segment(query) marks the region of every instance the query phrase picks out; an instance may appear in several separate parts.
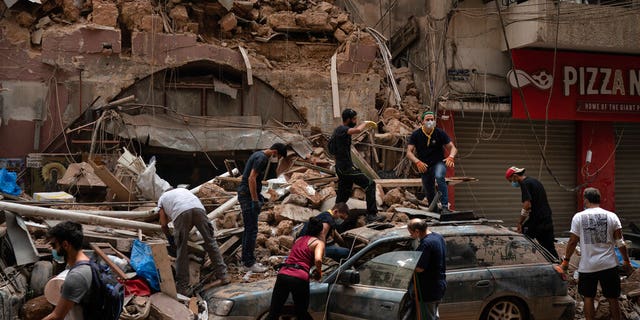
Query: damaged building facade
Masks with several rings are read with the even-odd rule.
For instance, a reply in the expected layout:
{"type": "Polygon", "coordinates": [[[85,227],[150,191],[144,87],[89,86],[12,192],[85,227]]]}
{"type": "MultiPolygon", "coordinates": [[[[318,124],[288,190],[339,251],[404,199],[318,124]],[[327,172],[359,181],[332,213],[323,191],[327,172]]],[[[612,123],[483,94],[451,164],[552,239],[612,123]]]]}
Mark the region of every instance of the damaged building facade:
{"type": "MultiPolygon", "coordinates": [[[[6,163],[43,168],[49,160],[29,159],[27,155],[84,152],[107,153],[122,145],[146,156],[159,156],[158,168],[172,182],[198,183],[222,171],[223,158],[244,158],[252,150],[264,148],[275,141],[296,142],[298,135],[328,134],[340,122],[339,110],[348,107],[358,110],[360,119],[380,121],[383,125],[374,138],[381,156],[377,169],[405,177],[398,167],[407,134],[417,126],[417,115],[427,108],[438,109],[439,125],[448,130],[461,152],[455,169],[449,175],[478,177],[477,183],[451,187],[450,195],[457,208],[472,210],[513,223],[520,198],[504,181],[503,170],[512,165],[528,168],[528,174],[540,178],[547,187],[558,230],[567,230],[571,216],[581,204],[572,187],[588,183],[605,191],[603,204],[631,220],[640,218],[632,203],[638,172],[631,167],[640,133],[637,128],[638,70],[628,67],[637,64],[638,15],[632,4],[608,6],[545,0],[508,2],[470,1],[350,1],[322,2],[292,1],[172,1],[165,3],[138,1],[4,1],[0,26],[2,138],[0,151],[6,163]],[[389,52],[382,51],[379,41],[385,42],[389,52]]],[[[309,154],[311,145],[301,144],[295,149],[301,155],[309,154]]],[[[41,184],[52,178],[48,169],[41,184]]]]}

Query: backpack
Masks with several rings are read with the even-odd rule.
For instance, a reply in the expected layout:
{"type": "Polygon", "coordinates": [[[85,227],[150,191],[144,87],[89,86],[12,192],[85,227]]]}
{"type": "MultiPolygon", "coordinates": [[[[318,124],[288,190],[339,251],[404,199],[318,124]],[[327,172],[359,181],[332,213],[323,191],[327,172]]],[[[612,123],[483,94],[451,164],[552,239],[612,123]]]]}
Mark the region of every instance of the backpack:
{"type": "Polygon", "coordinates": [[[122,312],[124,300],[124,286],[120,283],[111,275],[109,267],[97,264],[94,260],[90,261],[82,261],[75,264],[72,269],[80,265],[89,265],[92,271],[92,279],[91,288],[87,302],[90,308],[83,308],[83,315],[84,319],[99,320],[117,320],[122,312]]]}
{"type": "Polygon", "coordinates": [[[327,148],[328,153],[331,155],[335,156],[337,152],[337,148],[336,136],[335,132],[334,132],[328,141],[327,148]]]}

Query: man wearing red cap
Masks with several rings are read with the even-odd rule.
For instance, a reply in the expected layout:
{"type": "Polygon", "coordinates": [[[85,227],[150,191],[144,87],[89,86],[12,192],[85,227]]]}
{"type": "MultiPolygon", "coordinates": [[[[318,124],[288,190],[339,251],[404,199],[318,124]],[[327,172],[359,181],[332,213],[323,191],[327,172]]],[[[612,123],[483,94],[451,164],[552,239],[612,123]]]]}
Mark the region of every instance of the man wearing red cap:
{"type": "Polygon", "coordinates": [[[538,241],[542,247],[543,247],[556,258],[558,257],[554,242],[554,234],[552,216],[552,212],[547,199],[546,192],[542,184],[537,180],[525,175],[525,168],[519,168],[512,166],[506,170],[505,178],[510,181],[513,187],[521,189],[521,200],[523,205],[517,228],[518,232],[523,233],[529,237],[538,241]]]}

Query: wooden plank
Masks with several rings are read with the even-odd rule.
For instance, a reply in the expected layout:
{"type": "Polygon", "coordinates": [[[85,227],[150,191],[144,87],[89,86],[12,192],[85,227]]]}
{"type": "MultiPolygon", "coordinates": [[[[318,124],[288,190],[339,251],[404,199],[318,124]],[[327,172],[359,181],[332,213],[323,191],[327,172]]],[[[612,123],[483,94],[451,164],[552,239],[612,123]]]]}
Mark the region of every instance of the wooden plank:
{"type": "Polygon", "coordinates": [[[169,256],[167,252],[166,245],[166,241],[157,241],[153,242],[147,242],[151,249],[154,260],[159,277],[160,287],[160,291],[172,298],[177,300],[177,291],[171,268],[171,264],[169,256]]]}
{"type": "MultiPolygon", "coordinates": [[[[376,179],[374,180],[376,184],[381,186],[384,188],[409,187],[421,187],[422,185],[421,178],[410,178],[406,179],[376,179]]],[[[447,177],[445,179],[448,185],[455,185],[464,182],[475,182],[479,180],[471,177],[447,177]]]]}
{"type": "Polygon", "coordinates": [[[332,94],[332,98],[333,114],[334,118],[340,118],[341,116],[339,97],[338,77],[337,72],[337,53],[333,53],[335,54],[331,57],[331,63],[330,74],[332,94]]]}
{"type": "Polygon", "coordinates": [[[317,166],[307,162],[297,160],[293,163],[296,165],[302,166],[315,170],[332,175],[336,175],[337,174],[333,171],[329,169],[323,167],[317,166]]]}
{"type": "Polygon", "coordinates": [[[380,179],[380,178],[377,173],[367,162],[353,146],[351,146],[351,152],[352,160],[354,164],[354,166],[360,169],[365,175],[371,179],[380,179]]]}
{"type": "Polygon", "coordinates": [[[127,275],[114,263],[110,260],[106,254],[102,251],[96,243],[90,243],[90,246],[99,257],[110,267],[113,272],[115,272],[120,279],[127,279],[127,275]]]}
{"type": "Polygon", "coordinates": [[[228,250],[236,244],[240,239],[240,237],[235,235],[231,237],[226,241],[219,247],[220,253],[224,256],[228,250]]]}
{"type": "Polygon", "coordinates": [[[129,201],[136,200],[132,192],[117,179],[106,167],[102,165],[98,165],[90,159],[87,162],[92,166],[96,175],[114,192],[116,197],[116,201],[129,201]]]}

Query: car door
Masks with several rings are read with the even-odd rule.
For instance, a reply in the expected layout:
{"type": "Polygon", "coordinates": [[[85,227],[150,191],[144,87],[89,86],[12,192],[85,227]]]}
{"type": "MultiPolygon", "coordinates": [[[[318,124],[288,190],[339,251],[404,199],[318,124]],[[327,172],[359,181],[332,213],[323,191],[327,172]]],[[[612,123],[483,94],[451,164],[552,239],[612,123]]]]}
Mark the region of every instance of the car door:
{"type": "Polygon", "coordinates": [[[452,319],[478,319],[485,299],[493,294],[495,288],[495,281],[490,271],[485,267],[482,258],[478,259],[477,255],[478,251],[482,251],[480,246],[484,241],[483,237],[475,236],[449,236],[445,238],[447,246],[447,289],[442,303],[439,307],[439,312],[441,320],[452,319]]]}
{"type": "Polygon", "coordinates": [[[407,250],[403,251],[382,252],[378,255],[365,255],[358,261],[353,264],[353,268],[359,272],[360,280],[358,284],[348,285],[337,283],[333,285],[329,293],[328,311],[330,319],[354,320],[358,319],[377,320],[386,320],[397,319],[401,300],[407,291],[408,285],[421,252],[407,250]]]}

